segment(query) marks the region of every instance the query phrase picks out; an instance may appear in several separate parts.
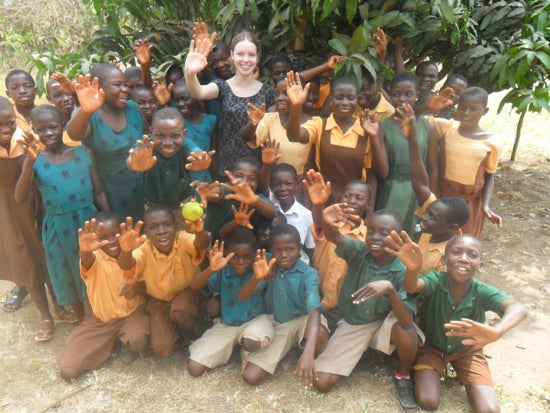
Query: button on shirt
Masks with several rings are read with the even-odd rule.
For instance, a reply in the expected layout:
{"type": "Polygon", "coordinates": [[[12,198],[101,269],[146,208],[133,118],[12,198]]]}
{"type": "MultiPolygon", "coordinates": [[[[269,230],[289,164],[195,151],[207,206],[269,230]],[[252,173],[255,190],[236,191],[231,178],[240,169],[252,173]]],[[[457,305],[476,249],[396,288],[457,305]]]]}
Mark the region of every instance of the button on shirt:
{"type": "Polygon", "coordinates": [[[316,270],[310,267],[300,260],[297,260],[294,266],[286,270],[282,270],[277,265],[276,274],[274,280],[268,283],[265,297],[267,312],[274,314],[275,320],[281,323],[286,322],[307,314],[312,310],[321,307],[319,291],[319,279],[316,270]]]}
{"type": "Polygon", "coordinates": [[[235,273],[229,264],[221,270],[212,274],[208,281],[208,287],[211,292],[220,294],[222,319],[225,324],[233,326],[239,326],[249,321],[258,315],[266,313],[264,298],[264,291],[266,284],[266,280],[261,280],[257,285],[256,291],[244,302],[239,301],[238,294],[242,288],[254,275],[251,269],[246,274],[240,275],[235,274],[235,273]]]}
{"type": "Polygon", "coordinates": [[[370,282],[388,279],[398,292],[407,307],[415,314],[416,309],[415,300],[402,289],[402,284],[406,268],[400,260],[396,259],[390,264],[383,268],[378,267],[375,258],[371,255],[367,246],[364,241],[344,236],[344,242],[334,252],[348,263],[348,273],[343,284],[338,303],[338,307],[344,318],[349,324],[356,325],[367,324],[385,318],[392,308],[389,298],[386,294],[358,305],[354,304],[351,294],[370,282]]]}
{"type": "Polygon", "coordinates": [[[485,322],[485,311],[493,311],[502,317],[501,304],[510,297],[498,289],[473,278],[469,291],[458,305],[455,305],[448,283],[448,274],[444,272],[431,271],[421,276],[425,286],[419,296],[425,298],[420,311],[420,326],[426,337],[426,342],[436,347],[445,354],[451,354],[468,348],[460,343],[465,337],[448,337],[444,334],[448,331],[443,327],[446,322],[467,318],[481,323],[485,322]]]}

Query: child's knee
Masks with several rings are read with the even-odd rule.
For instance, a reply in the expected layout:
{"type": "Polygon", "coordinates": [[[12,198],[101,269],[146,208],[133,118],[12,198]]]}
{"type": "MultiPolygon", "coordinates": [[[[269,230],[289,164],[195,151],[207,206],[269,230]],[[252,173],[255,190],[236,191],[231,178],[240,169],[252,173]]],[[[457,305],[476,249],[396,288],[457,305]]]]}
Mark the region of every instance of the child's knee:
{"type": "Polygon", "coordinates": [[[243,379],[247,384],[255,386],[263,379],[268,376],[269,373],[258,366],[252,363],[247,363],[243,371],[242,375],[243,379]]]}
{"type": "Polygon", "coordinates": [[[392,327],[391,334],[391,341],[397,345],[410,346],[416,348],[418,345],[418,337],[417,333],[415,329],[412,325],[406,328],[402,327],[399,323],[395,323],[392,327]]]}
{"type": "Polygon", "coordinates": [[[315,349],[315,354],[318,355],[324,351],[328,342],[329,337],[328,332],[328,331],[324,326],[320,326],[315,349]]]}
{"type": "Polygon", "coordinates": [[[261,342],[257,340],[253,340],[248,338],[243,338],[241,342],[241,346],[247,351],[252,352],[259,350],[261,347],[261,342]]]}
{"type": "Polygon", "coordinates": [[[141,353],[145,351],[146,350],[149,343],[149,336],[145,334],[138,334],[130,339],[128,343],[129,348],[131,352],[137,353],[141,353]]]}
{"type": "Polygon", "coordinates": [[[67,381],[75,380],[76,379],[86,371],[87,370],[78,369],[67,367],[61,367],[59,371],[62,378],[67,381]]]}
{"type": "Polygon", "coordinates": [[[206,371],[207,367],[191,359],[188,359],[187,364],[187,368],[189,373],[194,377],[198,377],[203,374],[206,371]]]}
{"type": "Polygon", "coordinates": [[[420,393],[417,390],[416,394],[416,398],[418,406],[423,410],[434,411],[438,409],[440,404],[440,400],[439,396],[432,394],[431,395],[420,393]]]}
{"type": "Polygon", "coordinates": [[[325,393],[329,392],[335,384],[339,381],[340,377],[329,373],[318,373],[318,379],[313,382],[314,387],[319,391],[325,393]]]}

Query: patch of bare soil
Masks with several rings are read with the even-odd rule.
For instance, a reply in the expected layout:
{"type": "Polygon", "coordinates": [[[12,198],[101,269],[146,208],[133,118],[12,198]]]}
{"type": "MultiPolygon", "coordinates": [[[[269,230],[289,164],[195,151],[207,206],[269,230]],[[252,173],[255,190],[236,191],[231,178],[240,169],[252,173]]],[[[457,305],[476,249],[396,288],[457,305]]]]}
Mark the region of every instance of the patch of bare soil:
{"type": "MultiPolygon", "coordinates": [[[[383,357],[366,370],[357,369],[328,394],[300,388],[292,374],[298,355],[294,351],[281,364],[275,376],[257,387],[248,386],[240,378],[240,360],[235,356],[228,365],[194,379],[185,370],[185,349],[180,347],[172,357],[161,360],[150,357],[126,365],[116,356],[102,369],[88,373],[74,383],[66,383],[58,376],[55,355],[69,335],[70,327],[58,324],[53,341],[46,343],[35,343],[32,339],[38,320],[38,314],[28,298],[22,310],[10,314],[0,311],[0,412],[38,412],[48,407],[51,412],[94,412],[99,411],[146,412],[213,412],[399,412],[391,375],[396,361],[383,357]]],[[[486,349],[503,412],[550,412],[550,364],[547,347],[550,337],[550,305],[547,298],[550,293],[550,183],[550,144],[547,134],[550,115],[527,116],[517,163],[513,164],[504,161],[498,171],[492,209],[504,217],[503,229],[485,227],[483,238],[485,267],[478,277],[505,291],[528,306],[530,313],[526,320],[499,341],[490,345],[486,349]]],[[[498,116],[490,115],[484,120],[486,128],[502,135],[503,160],[509,159],[517,115],[506,112],[498,116]]],[[[463,388],[456,380],[448,379],[443,386],[441,412],[470,412],[463,388]]],[[[0,282],[0,296],[7,295],[12,286],[6,282],[0,282]]],[[[491,98],[491,107],[495,109],[499,96],[491,98]]]]}

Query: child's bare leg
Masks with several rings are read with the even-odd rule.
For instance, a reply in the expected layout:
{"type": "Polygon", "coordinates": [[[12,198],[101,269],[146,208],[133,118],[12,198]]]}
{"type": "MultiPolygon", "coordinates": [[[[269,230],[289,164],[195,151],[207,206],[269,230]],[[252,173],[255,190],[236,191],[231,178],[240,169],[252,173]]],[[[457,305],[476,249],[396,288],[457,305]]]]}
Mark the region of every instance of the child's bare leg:
{"type": "Polygon", "coordinates": [[[243,378],[245,382],[251,385],[256,385],[262,380],[270,374],[254,363],[248,362],[245,367],[243,373],[243,378]]]}
{"type": "Polygon", "coordinates": [[[418,404],[421,409],[431,411],[438,409],[440,404],[441,382],[441,376],[438,371],[431,369],[423,369],[415,372],[414,378],[416,399],[418,404]]]}
{"type": "Polygon", "coordinates": [[[340,381],[343,376],[338,375],[324,372],[318,372],[318,380],[313,382],[314,387],[318,390],[325,393],[331,390],[334,385],[340,381]]]}
{"type": "Polygon", "coordinates": [[[31,298],[39,311],[41,316],[41,320],[53,320],[52,316],[49,309],[48,302],[44,285],[40,283],[40,285],[30,288],[28,288],[31,298]]]}
{"type": "Polygon", "coordinates": [[[391,340],[396,346],[399,362],[396,370],[399,375],[408,376],[410,373],[411,368],[416,357],[418,346],[418,339],[416,331],[412,326],[406,329],[402,327],[399,323],[395,323],[392,328],[391,335],[391,340]]]}
{"type": "Polygon", "coordinates": [[[57,304],[57,300],[55,296],[51,282],[49,278],[46,281],[46,285],[48,292],[48,294],[52,303],[53,310],[54,314],[57,314],[63,311],[63,307],[62,307],[57,304]]]}
{"type": "Polygon", "coordinates": [[[241,345],[246,351],[253,352],[259,350],[261,347],[261,342],[256,340],[254,340],[247,338],[243,338],[241,344],[241,345]]]}
{"type": "Polygon", "coordinates": [[[193,377],[197,377],[203,374],[207,369],[207,367],[191,359],[187,359],[187,368],[189,372],[193,377]]]}
{"type": "Polygon", "coordinates": [[[492,386],[484,385],[467,385],[465,387],[469,401],[475,413],[496,413],[500,412],[500,408],[496,393],[492,386]]]}
{"type": "Polygon", "coordinates": [[[74,314],[77,318],[80,323],[84,318],[84,312],[85,314],[84,307],[84,303],[81,301],[75,301],[71,306],[71,308],[74,314]]]}
{"type": "Polygon", "coordinates": [[[78,369],[66,367],[62,367],[64,368],[60,368],[60,374],[63,379],[67,381],[75,380],[76,379],[81,375],[87,371],[87,370],[82,369],[78,369]]]}
{"type": "MultiPolygon", "coordinates": [[[[316,357],[318,355],[324,351],[327,345],[329,337],[327,329],[323,326],[322,325],[319,327],[319,331],[316,343],[315,352],[316,357]]],[[[306,330],[305,336],[307,336],[307,332],[306,330]]]]}
{"type": "Polygon", "coordinates": [[[181,335],[189,338],[195,336],[195,329],[197,322],[197,318],[188,312],[181,310],[174,310],[172,313],[172,317],[177,324],[181,335]]]}

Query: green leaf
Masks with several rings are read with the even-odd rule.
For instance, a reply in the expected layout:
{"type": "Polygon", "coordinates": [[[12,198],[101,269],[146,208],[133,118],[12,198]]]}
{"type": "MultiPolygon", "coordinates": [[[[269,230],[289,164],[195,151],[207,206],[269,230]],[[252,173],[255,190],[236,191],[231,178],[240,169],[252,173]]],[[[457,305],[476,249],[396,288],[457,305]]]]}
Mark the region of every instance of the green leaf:
{"type": "Polygon", "coordinates": [[[456,16],[454,15],[454,11],[450,0],[441,0],[440,3],[440,11],[442,16],[445,20],[451,24],[456,24],[457,20],[456,16]]]}
{"type": "Polygon", "coordinates": [[[550,57],[548,54],[541,51],[539,51],[535,53],[536,57],[543,63],[544,67],[548,70],[550,70],[550,57]]]}
{"type": "Polygon", "coordinates": [[[356,14],[357,14],[358,0],[346,0],[346,16],[348,23],[352,22],[356,14]]]}
{"type": "Polygon", "coordinates": [[[329,40],[329,45],[339,54],[345,56],[347,55],[347,49],[343,43],[339,39],[333,38],[329,40]]]}
{"type": "Polygon", "coordinates": [[[369,42],[370,38],[367,33],[364,26],[359,26],[353,33],[352,38],[349,47],[349,52],[364,52],[369,42]]]}

